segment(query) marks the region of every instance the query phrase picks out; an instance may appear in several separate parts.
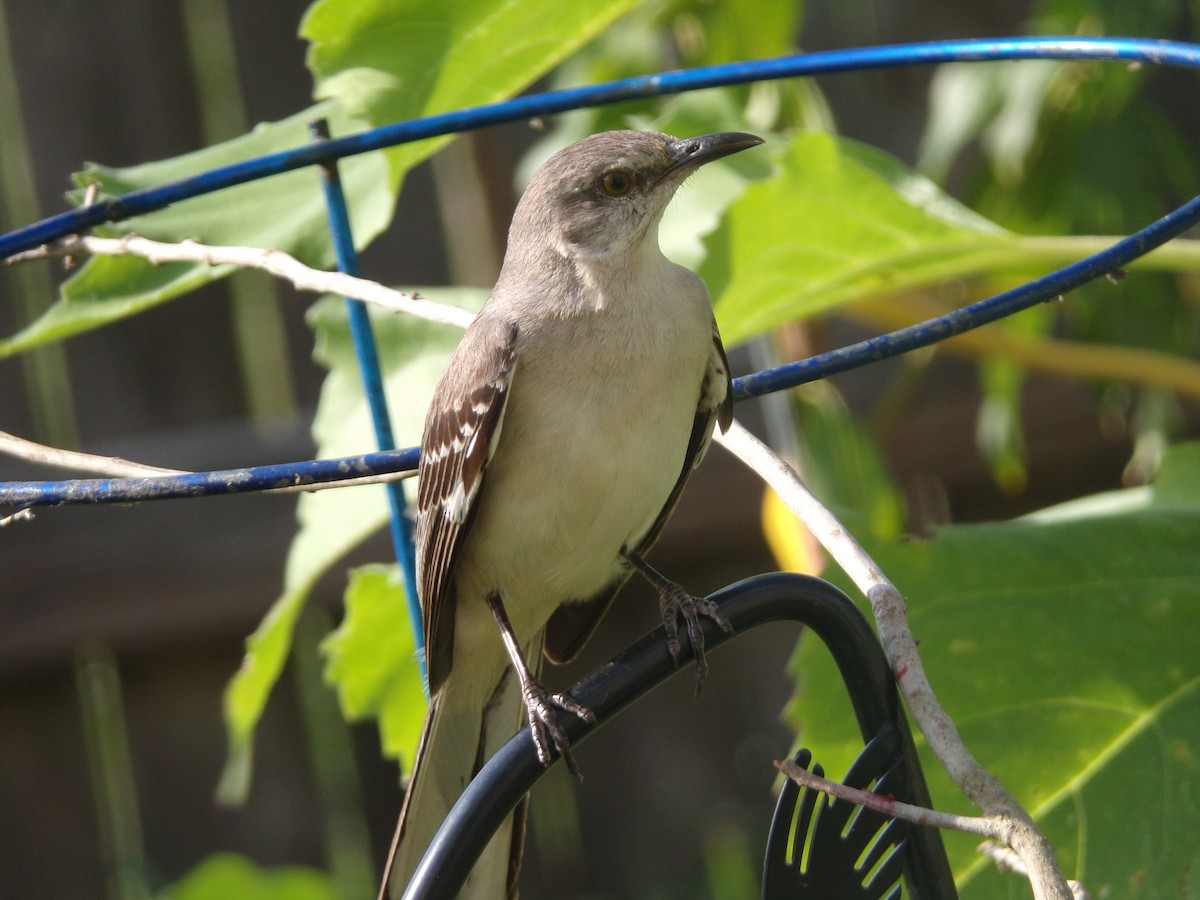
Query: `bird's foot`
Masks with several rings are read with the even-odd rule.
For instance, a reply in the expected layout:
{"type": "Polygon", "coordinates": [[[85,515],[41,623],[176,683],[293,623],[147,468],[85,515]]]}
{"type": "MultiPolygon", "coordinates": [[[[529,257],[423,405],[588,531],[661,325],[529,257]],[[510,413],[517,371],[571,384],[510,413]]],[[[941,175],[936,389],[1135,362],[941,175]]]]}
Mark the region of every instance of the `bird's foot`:
{"type": "Polygon", "coordinates": [[[725,632],[733,634],[733,627],[714,601],[692,596],[678,584],[664,580],[663,584],[658,586],[662,619],[667,635],[667,645],[673,660],[678,664],[681,645],[678,634],[681,618],[685,625],[689,643],[693,651],[697,682],[695,692],[699,693],[707,672],[707,662],[705,652],[705,640],[700,624],[701,616],[710,618],[725,632]]]}
{"type": "Polygon", "coordinates": [[[712,620],[725,632],[733,634],[733,627],[714,601],[692,596],[682,586],[668,579],[648,564],[635,552],[623,547],[622,555],[630,565],[644,577],[659,595],[662,619],[667,635],[667,646],[674,662],[678,665],[681,646],[678,634],[680,619],[685,623],[689,642],[693,651],[697,681],[696,690],[698,695],[707,673],[704,635],[699,623],[702,616],[712,620]]]}
{"type": "Polygon", "coordinates": [[[522,684],[522,692],[527,710],[529,723],[539,760],[545,768],[552,763],[551,744],[564,761],[573,776],[580,777],[579,769],[569,749],[569,739],[558,721],[557,709],[564,710],[593,725],[597,720],[592,711],[564,693],[550,693],[536,681],[529,679],[522,684]]]}

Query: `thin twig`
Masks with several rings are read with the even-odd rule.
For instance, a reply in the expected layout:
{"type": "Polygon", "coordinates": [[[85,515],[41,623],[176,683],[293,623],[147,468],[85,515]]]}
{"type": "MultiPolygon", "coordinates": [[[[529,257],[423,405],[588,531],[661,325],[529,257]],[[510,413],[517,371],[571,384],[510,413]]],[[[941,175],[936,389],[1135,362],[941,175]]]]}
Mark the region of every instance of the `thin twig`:
{"type": "Polygon", "coordinates": [[[57,257],[72,258],[87,254],[109,256],[137,256],[156,264],[183,262],[257,269],[288,281],[299,290],[345,296],[438,323],[464,328],[473,320],[474,314],[461,308],[431,301],[414,292],[404,292],[385,287],[375,282],[337,272],[327,272],[311,268],[280,250],[245,247],[207,245],[188,240],[177,243],[164,243],[133,235],[110,239],[83,234],[11,256],[4,261],[6,265],[57,257]]]}
{"type": "Polygon", "coordinates": [[[151,475],[167,475],[190,474],[182,470],[158,467],[113,457],[100,456],[50,447],[0,431],[0,453],[37,464],[116,477],[139,477],[151,475]]]}
{"type": "Polygon", "coordinates": [[[902,595],[837,519],[810,493],[791,468],[768,447],[735,421],[729,431],[715,439],[762,477],[812,533],[870,601],[880,639],[915,723],[952,780],[985,815],[1003,823],[1001,840],[1016,852],[1025,864],[1036,900],[1075,900],[1050,845],[1031,818],[993,775],[979,764],[964,745],[951,718],[941,708],[928,681],[907,620],[907,605],[902,595]]]}
{"type": "MultiPolygon", "coordinates": [[[[1004,821],[985,816],[979,817],[960,816],[920,807],[824,778],[789,759],[775,762],[775,767],[796,784],[878,812],[891,818],[904,820],[917,825],[962,832],[992,839],[979,845],[978,852],[991,858],[999,870],[1028,877],[1028,871],[1023,861],[1010,847],[996,842],[1002,838],[1006,828],[1004,821]]],[[[1090,900],[1090,895],[1082,884],[1068,879],[1067,884],[1076,900],[1090,900]]]]}
{"type": "Polygon", "coordinates": [[[967,817],[937,811],[899,801],[894,798],[866,791],[820,776],[790,760],[775,761],[776,768],[797,784],[873,810],[890,817],[901,819],[920,825],[963,832],[989,838],[997,838],[1001,827],[986,817],[967,817]]]}

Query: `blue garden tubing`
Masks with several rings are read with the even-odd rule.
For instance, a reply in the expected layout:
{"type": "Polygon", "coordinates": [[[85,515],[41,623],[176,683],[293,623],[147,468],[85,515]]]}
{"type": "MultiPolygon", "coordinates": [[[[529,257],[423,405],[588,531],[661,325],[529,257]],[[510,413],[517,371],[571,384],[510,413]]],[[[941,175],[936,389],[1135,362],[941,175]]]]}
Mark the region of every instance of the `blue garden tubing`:
{"type": "MultiPolygon", "coordinates": [[[[377,345],[366,304],[360,300],[346,298],[348,323],[378,449],[384,453],[396,449],[393,429],[387,404],[377,345]]],[[[424,630],[418,625],[422,620],[417,584],[413,520],[409,513],[402,485],[394,480],[385,485],[389,507],[389,523],[393,549],[403,581],[405,600],[412,628],[422,684],[428,693],[428,681],[424,649],[424,630]]],[[[348,206],[335,160],[319,165],[327,212],[328,223],[339,271],[355,277],[361,276],[357,252],[354,245],[348,206]]],[[[310,123],[310,135],[317,144],[330,140],[328,122],[322,119],[310,123]]]]}
{"type": "MultiPolygon", "coordinates": [[[[395,145],[502,123],[635,99],[759,81],[941,63],[1045,59],[1110,61],[1200,68],[1200,46],[1175,42],[1120,38],[1050,37],[962,40],[829,51],[650,75],[580,88],[550,92],[391,125],[245,161],[162,186],[142,190],[67,212],[0,236],[0,259],[96,226],[151,212],[185,199],[271,175],[395,145]]],[[[735,399],[740,400],[792,387],[931,344],[1056,298],[1092,280],[1113,273],[1200,222],[1199,195],[1148,226],[1100,252],[1022,286],[930,320],[846,347],[733,380],[735,399]]],[[[76,503],[104,503],[268,490],[285,484],[308,485],[333,482],[363,475],[408,472],[416,468],[416,449],[188,475],[0,483],[0,506],[18,508],[76,503]]]]}

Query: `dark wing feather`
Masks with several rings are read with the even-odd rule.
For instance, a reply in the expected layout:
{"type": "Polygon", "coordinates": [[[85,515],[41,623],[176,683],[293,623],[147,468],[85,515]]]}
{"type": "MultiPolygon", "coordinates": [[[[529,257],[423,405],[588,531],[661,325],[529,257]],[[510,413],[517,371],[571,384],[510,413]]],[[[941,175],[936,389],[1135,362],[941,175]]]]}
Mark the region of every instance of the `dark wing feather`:
{"type": "Polygon", "coordinates": [[[469,329],[436,389],[426,419],[419,464],[418,519],[416,532],[418,585],[423,617],[430,694],[435,693],[451,670],[455,620],[454,567],[474,515],[476,499],[502,423],[504,409],[515,366],[518,331],[516,325],[480,317],[469,329]]]}
{"type": "MultiPolygon", "coordinates": [[[[674,510],[690,475],[702,460],[711,442],[714,424],[719,424],[724,433],[733,421],[733,396],[730,370],[722,342],[714,320],[712,331],[713,345],[708,368],[701,386],[694,422],[681,472],[661,512],[652,526],[632,550],[643,557],[654,545],[674,510]]],[[[569,603],[559,606],[547,623],[545,635],[545,654],[553,663],[569,662],[583,647],[628,577],[627,573],[597,595],[581,603],[569,603]]]]}

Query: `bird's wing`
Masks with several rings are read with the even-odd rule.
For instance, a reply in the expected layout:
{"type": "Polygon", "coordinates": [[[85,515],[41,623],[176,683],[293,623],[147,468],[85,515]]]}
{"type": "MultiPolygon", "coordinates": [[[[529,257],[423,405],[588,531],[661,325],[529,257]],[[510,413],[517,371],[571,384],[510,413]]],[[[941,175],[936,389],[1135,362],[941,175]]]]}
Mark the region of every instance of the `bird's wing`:
{"type": "Polygon", "coordinates": [[[455,352],[455,359],[467,360],[461,366],[452,361],[436,390],[426,418],[419,463],[418,520],[416,533],[419,591],[423,616],[429,687],[432,695],[451,671],[454,636],[455,608],[453,577],[456,560],[472,524],[475,502],[501,430],[506,401],[516,366],[517,325],[481,317],[473,324],[455,352]]]}
{"type": "MultiPolygon", "coordinates": [[[[653,546],[674,510],[689,477],[702,460],[712,440],[714,424],[719,424],[723,433],[733,421],[733,395],[730,369],[721,338],[714,319],[712,330],[712,347],[708,366],[702,383],[692,430],[680,474],[660,513],[652,526],[632,550],[639,556],[644,556],[653,546]]],[[[569,662],[585,644],[628,577],[627,573],[595,596],[581,603],[570,603],[559,606],[547,623],[545,635],[545,654],[553,663],[569,662]]]]}

